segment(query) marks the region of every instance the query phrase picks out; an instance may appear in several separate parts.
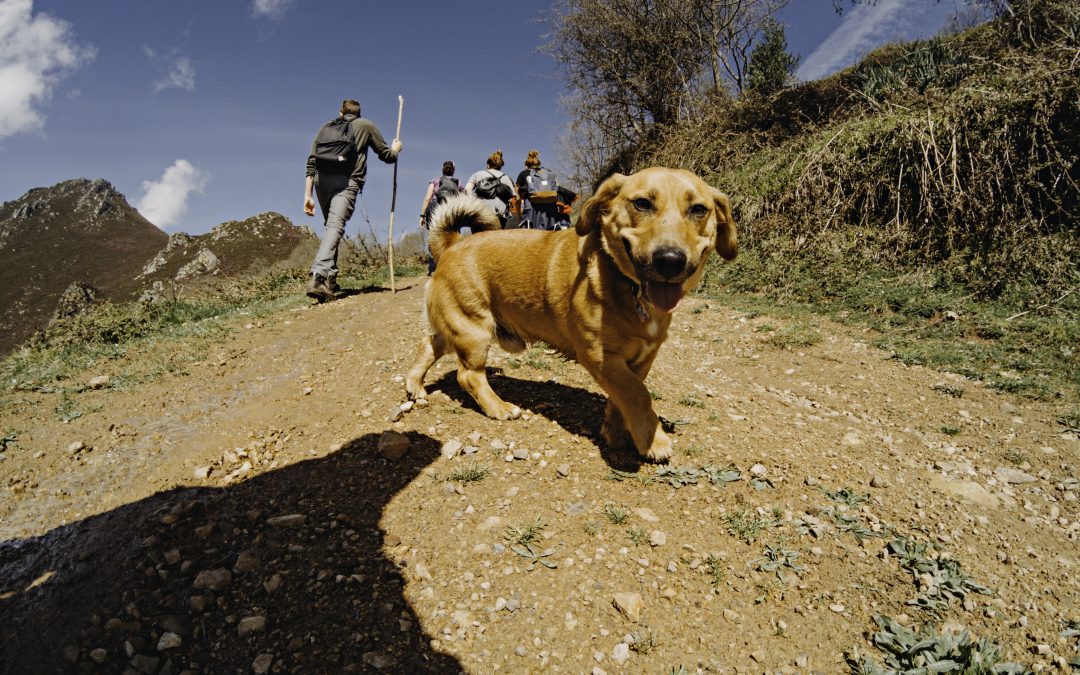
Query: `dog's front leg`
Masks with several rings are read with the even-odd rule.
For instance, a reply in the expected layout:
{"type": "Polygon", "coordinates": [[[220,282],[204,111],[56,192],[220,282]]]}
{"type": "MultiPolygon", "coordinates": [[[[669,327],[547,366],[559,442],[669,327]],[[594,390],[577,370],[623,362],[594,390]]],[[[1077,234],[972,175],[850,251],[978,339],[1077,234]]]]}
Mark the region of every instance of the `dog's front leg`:
{"type": "Polygon", "coordinates": [[[605,441],[613,445],[621,445],[628,434],[639,454],[650,461],[665,462],[673,455],[673,447],[670,439],[661,427],[659,420],[652,408],[652,401],[644,382],[632,368],[616,354],[605,354],[604,363],[594,370],[594,377],[609,396],[609,406],[602,431],[605,441]]]}

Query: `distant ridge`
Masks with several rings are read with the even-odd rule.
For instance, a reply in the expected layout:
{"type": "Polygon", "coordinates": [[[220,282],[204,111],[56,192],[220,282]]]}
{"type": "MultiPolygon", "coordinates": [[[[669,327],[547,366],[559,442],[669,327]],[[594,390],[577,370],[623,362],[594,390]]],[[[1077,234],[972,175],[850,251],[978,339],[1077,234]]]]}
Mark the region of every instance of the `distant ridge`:
{"type": "Polygon", "coordinates": [[[269,268],[306,266],[313,257],[319,241],[310,229],[298,227],[280,213],[268,212],[242,220],[223,222],[204,235],[167,234],[143,217],[108,180],[79,178],[62,182],[50,187],[32,189],[18,199],[0,204],[0,356],[10,352],[48,324],[64,291],[74,283],[88,284],[97,290],[98,300],[132,300],[148,289],[175,293],[217,278],[259,273],[269,268]]]}
{"type": "Polygon", "coordinates": [[[81,178],[62,182],[47,188],[34,188],[18,199],[0,205],[0,353],[7,353],[49,322],[60,296],[73,281],[86,282],[98,289],[102,298],[118,298],[130,296],[135,290],[135,277],[149,258],[166,243],[168,236],[138,213],[115,187],[103,179],[90,180],[81,178]]]}

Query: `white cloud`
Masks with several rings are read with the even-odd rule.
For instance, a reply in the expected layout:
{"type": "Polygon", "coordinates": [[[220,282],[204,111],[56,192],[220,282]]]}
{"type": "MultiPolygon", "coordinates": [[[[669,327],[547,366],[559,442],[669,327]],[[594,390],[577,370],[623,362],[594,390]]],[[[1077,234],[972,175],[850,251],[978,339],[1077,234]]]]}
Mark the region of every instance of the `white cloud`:
{"type": "Polygon", "coordinates": [[[153,83],[154,92],[159,92],[170,87],[193,91],[195,87],[195,69],[188,57],[171,57],[168,72],[161,78],[153,83]]]}
{"type": "Polygon", "coordinates": [[[295,0],[253,0],[253,13],[258,17],[274,19],[280,19],[287,12],[291,9],[294,4],[295,0]]]}
{"type": "Polygon", "coordinates": [[[0,139],[19,133],[42,129],[45,117],[38,107],[50,98],[57,81],[93,59],[97,51],[91,46],[82,46],[75,43],[68,23],[45,14],[33,15],[32,0],[0,0],[0,139]]]}
{"type": "Polygon", "coordinates": [[[855,63],[871,50],[886,43],[930,37],[945,27],[960,8],[968,4],[963,0],[880,0],[873,4],[859,4],[846,11],[842,22],[812,53],[803,60],[796,74],[797,78],[804,81],[819,79],[855,63]]]}
{"type": "Polygon", "coordinates": [[[208,179],[207,174],[194,166],[187,160],[179,159],[166,169],[161,178],[155,181],[144,181],[142,185],[144,193],[136,205],[137,210],[148,220],[160,228],[165,229],[177,223],[186,210],[188,197],[193,193],[202,193],[208,179]]]}

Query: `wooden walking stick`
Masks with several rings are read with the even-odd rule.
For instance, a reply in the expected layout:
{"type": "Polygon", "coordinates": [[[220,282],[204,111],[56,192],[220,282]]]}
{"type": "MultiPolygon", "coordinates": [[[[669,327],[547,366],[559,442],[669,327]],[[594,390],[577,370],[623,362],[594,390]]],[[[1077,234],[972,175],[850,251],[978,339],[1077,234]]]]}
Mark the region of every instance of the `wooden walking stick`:
{"type": "MultiPolygon", "coordinates": [[[[392,294],[396,292],[395,284],[394,265],[393,234],[394,214],[396,206],[397,177],[398,169],[398,161],[395,160],[393,171],[392,200],[389,222],[388,243],[389,258],[390,280],[392,294]]],[[[399,142],[402,117],[403,103],[403,96],[399,95],[399,107],[396,131],[394,140],[399,142]]]]}

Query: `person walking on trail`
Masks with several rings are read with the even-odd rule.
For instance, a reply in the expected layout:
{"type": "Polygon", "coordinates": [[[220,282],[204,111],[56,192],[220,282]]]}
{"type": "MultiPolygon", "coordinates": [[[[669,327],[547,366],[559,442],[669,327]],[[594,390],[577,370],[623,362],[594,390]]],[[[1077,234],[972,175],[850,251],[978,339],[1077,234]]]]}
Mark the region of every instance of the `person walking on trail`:
{"type": "MultiPolygon", "coordinates": [[[[459,180],[454,176],[456,168],[452,160],[443,162],[441,175],[429,182],[422,203],[420,214],[420,225],[426,250],[427,246],[427,232],[431,223],[431,217],[436,207],[450,197],[461,192],[464,188],[459,180]]],[[[429,252],[428,259],[428,271],[429,275],[434,271],[435,263],[429,252]]]]}
{"type": "Polygon", "coordinates": [[[343,100],[338,117],[323,126],[316,135],[306,164],[304,211],[309,217],[314,215],[315,202],[312,191],[317,197],[324,219],[324,232],[311,269],[311,277],[306,294],[322,303],[336,299],[338,270],[337,263],[339,246],[347,222],[353,213],[357,197],[362,192],[366,179],[368,149],[374,150],[379,159],[388,164],[395,163],[403,145],[396,138],[389,146],[373,122],[360,116],[360,104],[354,99],[343,100]]]}
{"type": "Polygon", "coordinates": [[[557,183],[555,174],[542,166],[538,151],[534,149],[529,151],[525,164],[525,169],[518,175],[516,183],[522,208],[522,226],[530,229],[555,230],[559,219],[559,210],[557,204],[557,183]]]}
{"type": "Polygon", "coordinates": [[[487,169],[476,172],[470,177],[465,187],[465,191],[485,201],[499,219],[501,225],[505,228],[509,214],[508,205],[514,194],[514,185],[510,177],[501,171],[504,164],[503,153],[499,150],[495,150],[486,160],[487,169]]]}

